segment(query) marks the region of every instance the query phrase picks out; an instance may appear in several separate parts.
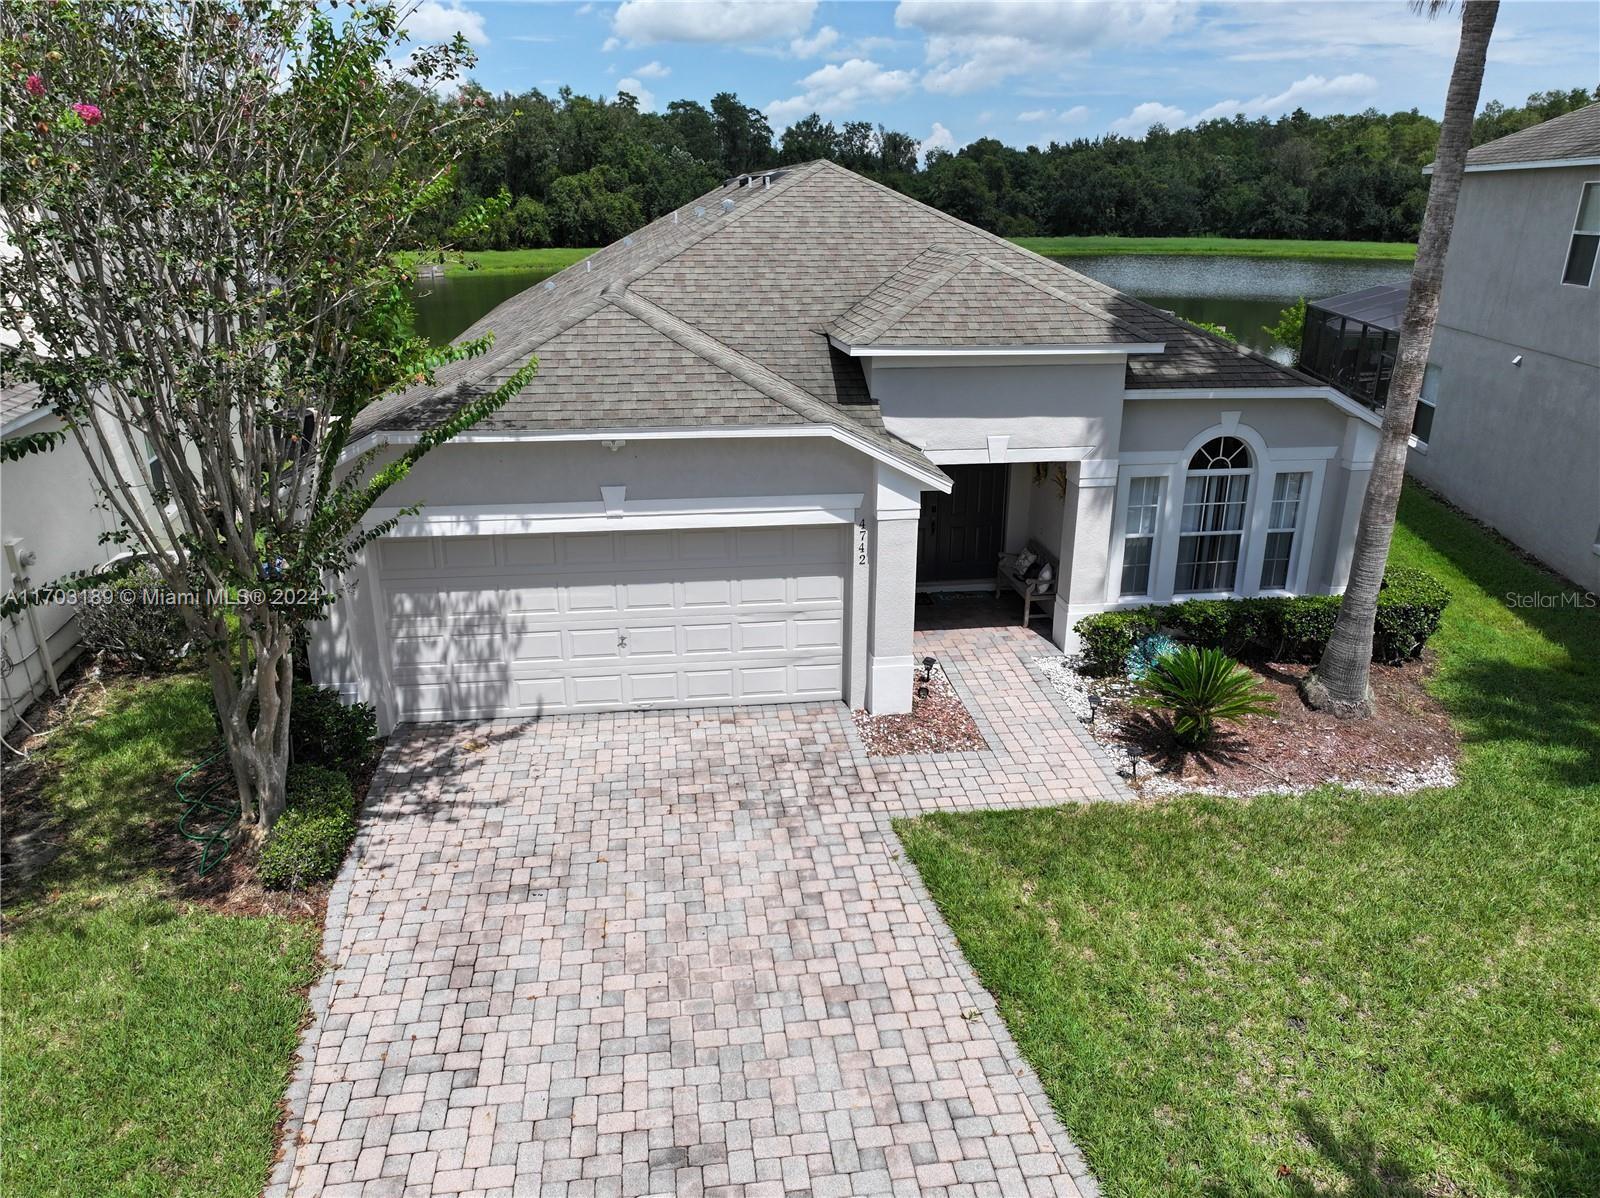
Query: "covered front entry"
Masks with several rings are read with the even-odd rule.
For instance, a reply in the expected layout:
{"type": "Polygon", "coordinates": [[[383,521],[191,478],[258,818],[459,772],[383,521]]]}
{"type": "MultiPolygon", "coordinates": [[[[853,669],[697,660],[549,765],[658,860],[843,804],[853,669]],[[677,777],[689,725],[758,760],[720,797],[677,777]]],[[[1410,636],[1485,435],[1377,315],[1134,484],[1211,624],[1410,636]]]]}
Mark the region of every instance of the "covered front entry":
{"type": "Polygon", "coordinates": [[[837,699],[843,690],[845,530],[837,527],[777,527],[501,536],[396,538],[381,542],[381,627],[390,652],[388,671],[399,721],[529,716],[547,713],[837,699]]]}
{"type": "Polygon", "coordinates": [[[1004,547],[1008,467],[1004,465],[952,465],[944,468],[954,483],[951,492],[923,491],[919,528],[917,570],[918,585],[993,580],[999,555],[1004,547]]]}

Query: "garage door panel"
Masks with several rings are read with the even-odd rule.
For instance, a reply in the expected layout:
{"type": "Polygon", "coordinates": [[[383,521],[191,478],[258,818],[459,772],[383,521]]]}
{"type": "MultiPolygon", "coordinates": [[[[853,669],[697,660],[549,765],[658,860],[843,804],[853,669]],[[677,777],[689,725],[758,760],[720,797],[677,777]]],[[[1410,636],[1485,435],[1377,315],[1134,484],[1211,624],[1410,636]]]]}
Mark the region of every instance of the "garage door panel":
{"type": "Polygon", "coordinates": [[[470,538],[459,548],[417,538],[396,554],[380,543],[380,578],[391,648],[391,675],[403,719],[428,719],[531,715],[543,712],[744,703],[839,697],[843,676],[845,529],[786,528],[470,538]]]}
{"type": "Polygon", "coordinates": [[[571,613],[614,612],[618,610],[617,599],[617,586],[607,583],[575,585],[566,588],[567,601],[566,610],[571,613]]]}
{"type": "Polygon", "coordinates": [[[683,596],[682,605],[686,608],[726,608],[732,605],[731,583],[725,579],[709,578],[711,579],[688,579],[681,584],[683,596]]]}
{"type": "Polygon", "coordinates": [[[653,657],[672,657],[678,654],[678,629],[674,624],[653,626],[635,626],[627,631],[626,656],[629,660],[653,657]]]}

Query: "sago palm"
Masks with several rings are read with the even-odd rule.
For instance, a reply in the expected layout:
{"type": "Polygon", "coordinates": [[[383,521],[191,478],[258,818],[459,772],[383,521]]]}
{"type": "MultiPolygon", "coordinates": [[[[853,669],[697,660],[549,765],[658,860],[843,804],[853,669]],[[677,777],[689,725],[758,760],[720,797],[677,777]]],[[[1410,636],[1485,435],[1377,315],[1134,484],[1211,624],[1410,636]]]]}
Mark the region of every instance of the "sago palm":
{"type": "Polygon", "coordinates": [[[1212,741],[1219,721],[1242,723],[1247,716],[1273,711],[1273,701],[1249,672],[1219,649],[1185,646],[1160,660],[1142,679],[1137,704],[1147,708],[1171,709],[1175,739],[1185,748],[1195,749],[1212,741]]]}

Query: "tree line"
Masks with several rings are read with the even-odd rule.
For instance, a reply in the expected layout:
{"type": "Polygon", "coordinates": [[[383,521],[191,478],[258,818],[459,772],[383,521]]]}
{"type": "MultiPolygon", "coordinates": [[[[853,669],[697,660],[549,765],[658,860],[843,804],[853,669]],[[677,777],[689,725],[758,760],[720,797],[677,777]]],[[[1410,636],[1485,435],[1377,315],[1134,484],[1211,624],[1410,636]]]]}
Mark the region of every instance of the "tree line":
{"type": "MultiPolygon", "coordinates": [[[[1154,124],[1141,138],[1106,135],[1019,149],[984,137],[954,152],[932,149],[921,163],[917,138],[869,121],[830,122],[813,113],[776,135],[764,114],[726,91],[707,104],[680,98],[658,113],[643,111],[626,92],[609,101],[562,91],[495,95],[471,84],[456,99],[504,123],[498,137],[460,164],[451,202],[415,231],[420,244],[452,243],[474,250],[606,244],[704,193],[736,173],[827,158],[986,229],[1010,237],[1045,235],[1210,236],[1415,241],[1426,199],[1427,179],[1420,172],[1437,146],[1439,122],[1414,110],[1314,117],[1299,109],[1275,119],[1234,117],[1177,129],[1154,124]],[[488,216],[462,228],[453,221],[489,200],[488,216]]],[[[1489,101],[1474,121],[1473,142],[1480,144],[1583,106],[1600,96],[1600,87],[1535,92],[1521,106],[1489,101]]]]}

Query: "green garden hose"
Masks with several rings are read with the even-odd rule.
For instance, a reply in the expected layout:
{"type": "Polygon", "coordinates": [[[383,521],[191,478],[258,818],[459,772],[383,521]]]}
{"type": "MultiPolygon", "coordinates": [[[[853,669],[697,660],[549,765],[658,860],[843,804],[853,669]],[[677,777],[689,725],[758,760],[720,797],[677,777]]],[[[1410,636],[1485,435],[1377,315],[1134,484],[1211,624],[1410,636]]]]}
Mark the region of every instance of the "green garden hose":
{"type": "Polygon", "coordinates": [[[237,803],[218,803],[212,796],[230,780],[225,772],[192,795],[185,792],[185,782],[224,755],[226,749],[220,749],[184,772],[175,782],[175,790],[185,806],[178,822],[179,831],[185,838],[202,845],[198,876],[203,877],[223,859],[231,847],[239,821],[240,811],[237,803]],[[227,816],[221,827],[203,831],[190,830],[190,821],[200,814],[227,816]]]}

